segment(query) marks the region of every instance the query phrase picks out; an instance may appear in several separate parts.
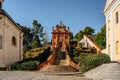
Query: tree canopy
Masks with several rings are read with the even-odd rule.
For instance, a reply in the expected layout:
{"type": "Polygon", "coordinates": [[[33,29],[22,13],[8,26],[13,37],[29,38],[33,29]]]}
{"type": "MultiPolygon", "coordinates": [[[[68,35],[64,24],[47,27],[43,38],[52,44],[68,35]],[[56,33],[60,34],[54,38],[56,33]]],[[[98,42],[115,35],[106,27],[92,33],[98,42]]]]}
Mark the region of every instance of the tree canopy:
{"type": "Polygon", "coordinates": [[[22,26],[18,25],[20,26],[23,33],[24,33],[23,38],[23,52],[25,53],[27,51],[31,49],[31,43],[33,39],[33,34],[31,33],[31,29],[25,26],[22,26]]]}
{"type": "Polygon", "coordinates": [[[73,33],[74,32],[70,32],[70,40],[74,38],[73,33]]]}
{"type": "Polygon", "coordinates": [[[81,40],[83,36],[84,33],[81,29],[75,36],[75,37],[77,40],[81,40]]]}
{"type": "Polygon", "coordinates": [[[89,26],[86,26],[83,31],[84,34],[89,35],[93,34],[95,31],[94,29],[89,26]]]}
{"type": "Polygon", "coordinates": [[[87,25],[84,29],[79,31],[75,36],[76,39],[81,40],[82,39],[84,34],[89,35],[93,34],[95,30],[92,28],[88,26],[87,25]]]}
{"type": "Polygon", "coordinates": [[[43,46],[46,46],[48,43],[48,35],[47,31],[45,31],[43,37],[43,46]]]}
{"type": "Polygon", "coordinates": [[[24,33],[23,38],[23,51],[24,53],[29,50],[35,48],[41,47],[42,46],[41,42],[45,40],[46,43],[46,39],[44,39],[44,35],[48,36],[47,35],[46,33],[43,33],[43,28],[44,28],[40,23],[39,24],[37,20],[33,20],[33,24],[32,22],[33,26],[34,27],[30,28],[25,26],[21,26],[18,22],[17,25],[21,27],[21,29],[23,32],[24,33]]]}
{"type": "Polygon", "coordinates": [[[95,42],[99,45],[99,47],[103,49],[106,48],[106,26],[105,24],[97,34],[95,38],[95,42]]]}
{"type": "Polygon", "coordinates": [[[43,27],[40,23],[39,24],[37,20],[33,20],[33,24],[32,22],[33,26],[32,32],[34,37],[33,36],[32,47],[33,48],[41,47],[42,46],[41,42],[43,38],[43,27]]]}

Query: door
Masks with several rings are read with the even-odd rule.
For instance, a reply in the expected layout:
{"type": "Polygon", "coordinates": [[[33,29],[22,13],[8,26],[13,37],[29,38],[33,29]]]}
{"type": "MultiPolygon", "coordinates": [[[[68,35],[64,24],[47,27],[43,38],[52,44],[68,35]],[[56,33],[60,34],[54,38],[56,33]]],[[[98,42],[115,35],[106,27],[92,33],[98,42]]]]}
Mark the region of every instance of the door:
{"type": "Polygon", "coordinates": [[[59,42],[59,47],[62,47],[62,42],[59,42]]]}
{"type": "Polygon", "coordinates": [[[62,38],[59,38],[59,47],[62,47],[62,38]]]}

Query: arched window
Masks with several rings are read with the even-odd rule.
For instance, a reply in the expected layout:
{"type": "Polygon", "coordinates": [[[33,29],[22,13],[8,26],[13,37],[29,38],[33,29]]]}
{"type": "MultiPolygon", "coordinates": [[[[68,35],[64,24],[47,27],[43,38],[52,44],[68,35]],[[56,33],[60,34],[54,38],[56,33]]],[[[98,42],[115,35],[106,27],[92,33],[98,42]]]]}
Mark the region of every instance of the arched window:
{"type": "Polygon", "coordinates": [[[16,46],[17,44],[16,37],[14,35],[12,38],[12,45],[16,46]]]}
{"type": "Polygon", "coordinates": [[[2,36],[0,34],[0,49],[2,49],[2,36]]]}

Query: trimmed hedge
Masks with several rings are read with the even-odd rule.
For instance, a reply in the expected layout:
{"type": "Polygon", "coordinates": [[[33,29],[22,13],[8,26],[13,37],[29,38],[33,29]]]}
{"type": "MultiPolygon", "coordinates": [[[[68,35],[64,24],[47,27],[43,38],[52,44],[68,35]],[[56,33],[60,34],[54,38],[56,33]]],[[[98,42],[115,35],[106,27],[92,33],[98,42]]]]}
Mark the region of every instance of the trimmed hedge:
{"type": "Polygon", "coordinates": [[[85,72],[92,69],[105,63],[110,63],[110,57],[108,55],[104,54],[100,53],[102,54],[93,54],[86,56],[87,57],[83,59],[85,60],[80,64],[80,70],[81,72],[85,72]]]}
{"type": "Polygon", "coordinates": [[[83,62],[88,55],[91,55],[87,53],[80,53],[79,56],[75,56],[73,59],[75,62],[79,64],[83,62]]]}
{"type": "Polygon", "coordinates": [[[39,62],[37,61],[29,61],[25,62],[22,62],[24,63],[18,62],[16,63],[11,65],[11,67],[10,65],[11,70],[36,70],[37,68],[37,66],[39,62]]]}

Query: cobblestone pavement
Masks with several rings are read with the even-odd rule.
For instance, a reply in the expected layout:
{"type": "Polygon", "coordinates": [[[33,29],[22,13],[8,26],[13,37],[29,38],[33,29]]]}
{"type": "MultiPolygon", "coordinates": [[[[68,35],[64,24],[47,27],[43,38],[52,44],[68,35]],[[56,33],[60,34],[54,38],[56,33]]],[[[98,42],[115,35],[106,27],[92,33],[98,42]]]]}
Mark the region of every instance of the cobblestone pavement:
{"type": "Polygon", "coordinates": [[[65,74],[61,73],[57,74],[59,73],[52,73],[54,74],[49,73],[45,73],[36,71],[36,72],[22,71],[0,71],[0,80],[90,80],[92,79],[87,79],[83,77],[81,77],[78,75],[74,76],[76,75],[73,75],[74,73],[69,74],[71,73],[67,74],[69,73],[63,73],[65,74]]]}
{"type": "Polygon", "coordinates": [[[104,64],[101,66],[94,69],[90,71],[85,73],[84,75],[89,78],[96,80],[99,80],[97,79],[101,80],[105,79],[103,80],[120,80],[120,63],[111,63],[109,64],[104,64]]]}

